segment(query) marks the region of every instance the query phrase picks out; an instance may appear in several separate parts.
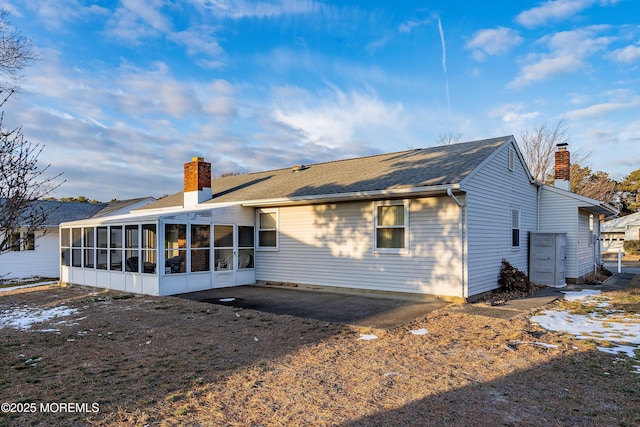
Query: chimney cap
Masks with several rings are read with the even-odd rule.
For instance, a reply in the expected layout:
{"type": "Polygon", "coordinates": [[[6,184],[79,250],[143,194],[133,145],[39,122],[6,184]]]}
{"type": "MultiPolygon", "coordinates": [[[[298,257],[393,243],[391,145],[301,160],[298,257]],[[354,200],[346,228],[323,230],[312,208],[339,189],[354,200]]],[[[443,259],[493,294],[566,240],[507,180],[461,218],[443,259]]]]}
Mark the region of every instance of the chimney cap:
{"type": "Polygon", "coordinates": [[[561,143],[556,144],[556,148],[557,147],[560,149],[566,149],[566,148],[569,144],[565,142],[561,143]]]}
{"type": "Polygon", "coordinates": [[[204,157],[203,157],[196,156],[192,158],[192,162],[204,162],[204,157]]]}

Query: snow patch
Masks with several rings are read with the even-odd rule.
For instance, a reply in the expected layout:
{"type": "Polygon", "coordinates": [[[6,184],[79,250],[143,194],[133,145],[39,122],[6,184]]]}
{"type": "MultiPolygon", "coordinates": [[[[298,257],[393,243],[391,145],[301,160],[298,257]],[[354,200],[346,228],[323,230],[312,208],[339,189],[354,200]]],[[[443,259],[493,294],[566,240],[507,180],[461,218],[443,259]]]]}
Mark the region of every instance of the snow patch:
{"type": "Polygon", "coordinates": [[[365,341],[378,339],[378,336],[373,334],[360,334],[359,340],[365,340],[365,341]]]}
{"type": "MultiPolygon", "coordinates": [[[[51,320],[60,317],[71,316],[79,311],[75,308],[70,308],[63,305],[49,309],[35,308],[24,306],[20,308],[4,310],[0,311],[0,328],[8,327],[20,330],[26,330],[31,329],[33,325],[51,320]]],[[[67,325],[64,321],[57,323],[67,325]]],[[[60,331],[59,330],[43,330],[46,331],[60,331]]]]}
{"type": "Polygon", "coordinates": [[[223,298],[219,299],[219,302],[232,302],[236,300],[236,298],[231,297],[229,298],[223,298]]]}
{"type": "MultiPolygon", "coordinates": [[[[636,358],[635,352],[640,350],[640,315],[633,313],[625,313],[618,310],[612,310],[593,312],[586,314],[572,314],[567,310],[558,311],[548,310],[531,317],[531,321],[537,323],[543,328],[551,331],[564,332],[574,335],[578,339],[591,339],[599,341],[606,341],[617,344],[612,347],[596,347],[601,351],[613,354],[624,353],[630,358],[636,358]]],[[[589,302],[596,301],[598,307],[607,307],[610,303],[605,299],[601,299],[599,290],[584,290],[579,292],[565,292],[565,299],[572,301],[582,301],[589,302]]]]}
{"type": "Polygon", "coordinates": [[[414,330],[409,331],[414,335],[424,335],[428,334],[428,330],[424,328],[420,329],[414,330]]]}

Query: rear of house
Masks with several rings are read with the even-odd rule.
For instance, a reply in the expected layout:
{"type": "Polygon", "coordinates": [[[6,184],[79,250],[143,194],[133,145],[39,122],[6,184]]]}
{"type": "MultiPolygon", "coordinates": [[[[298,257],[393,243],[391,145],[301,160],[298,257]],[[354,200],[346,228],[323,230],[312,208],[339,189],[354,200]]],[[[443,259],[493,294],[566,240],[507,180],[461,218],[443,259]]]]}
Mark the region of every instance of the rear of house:
{"type": "MultiPolygon", "coordinates": [[[[532,179],[513,136],[331,162],[211,179],[211,164],[198,157],[185,165],[184,190],[121,217],[63,224],[61,277],[63,281],[157,295],[164,295],[257,282],[293,283],[428,295],[461,300],[495,289],[503,258],[526,273],[529,269],[529,234],[540,229],[542,186],[532,179]]],[[[578,230],[578,214],[575,215],[576,234],[596,225],[587,220],[578,230]]],[[[587,265],[576,265],[576,274],[587,265]]],[[[572,200],[560,197],[557,204],[572,200]]],[[[581,259],[586,255],[576,251],[575,256],[581,259]]],[[[584,202],[575,208],[584,209],[584,202]]]]}

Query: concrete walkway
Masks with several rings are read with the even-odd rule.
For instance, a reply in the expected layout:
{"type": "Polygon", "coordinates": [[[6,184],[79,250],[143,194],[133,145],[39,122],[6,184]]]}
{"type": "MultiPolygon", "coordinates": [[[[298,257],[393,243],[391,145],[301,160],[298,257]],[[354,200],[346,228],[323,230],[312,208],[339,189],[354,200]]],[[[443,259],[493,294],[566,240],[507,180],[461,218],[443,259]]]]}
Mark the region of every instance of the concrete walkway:
{"type": "Polygon", "coordinates": [[[573,285],[569,285],[563,288],[544,288],[538,291],[533,296],[507,301],[506,303],[496,306],[484,303],[474,303],[461,306],[460,310],[468,314],[485,316],[494,318],[509,319],[521,314],[529,312],[543,307],[558,299],[563,298],[563,291],[576,291],[584,289],[597,289],[603,292],[626,289],[630,283],[638,275],[627,273],[620,273],[611,277],[604,283],[600,285],[591,285],[585,284],[573,285]]]}

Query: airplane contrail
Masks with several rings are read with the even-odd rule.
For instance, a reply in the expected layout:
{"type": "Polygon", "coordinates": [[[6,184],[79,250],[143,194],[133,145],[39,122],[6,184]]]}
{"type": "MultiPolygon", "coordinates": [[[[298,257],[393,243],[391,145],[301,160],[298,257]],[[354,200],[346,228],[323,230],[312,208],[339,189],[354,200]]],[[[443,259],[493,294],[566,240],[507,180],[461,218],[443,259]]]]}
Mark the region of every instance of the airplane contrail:
{"type": "Polygon", "coordinates": [[[441,21],[438,15],[438,27],[441,40],[442,52],[442,65],[445,76],[445,87],[447,100],[448,112],[450,116],[450,99],[449,90],[448,77],[446,61],[446,49],[444,33],[441,21]]]}

